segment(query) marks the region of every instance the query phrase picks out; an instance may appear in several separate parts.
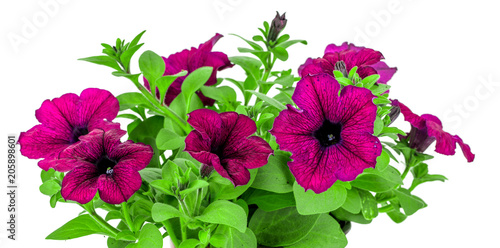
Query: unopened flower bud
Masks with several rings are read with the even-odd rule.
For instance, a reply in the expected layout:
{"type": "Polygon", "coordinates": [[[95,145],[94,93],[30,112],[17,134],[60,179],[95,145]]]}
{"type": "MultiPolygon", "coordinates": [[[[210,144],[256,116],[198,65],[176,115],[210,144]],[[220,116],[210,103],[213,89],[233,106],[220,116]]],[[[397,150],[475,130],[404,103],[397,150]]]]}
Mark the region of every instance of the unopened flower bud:
{"type": "Polygon", "coordinates": [[[277,12],[276,16],[271,23],[269,32],[268,37],[267,36],[269,42],[274,41],[276,41],[280,32],[285,28],[287,21],[287,20],[285,16],[286,13],[282,13],[284,14],[280,16],[278,12],[277,12]]]}
{"type": "Polygon", "coordinates": [[[393,105],[389,114],[390,120],[390,121],[389,125],[393,123],[398,117],[400,115],[401,111],[400,107],[396,105],[393,105]]]}
{"type": "Polygon", "coordinates": [[[334,70],[339,71],[340,71],[347,79],[348,75],[345,63],[344,61],[340,60],[341,61],[337,61],[334,66],[334,70]]]}
{"type": "Polygon", "coordinates": [[[213,166],[210,166],[206,164],[202,164],[200,168],[200,175],[202,178],[206,178],[210,177],[211,173],[213,172],[214,168],[213,166]]]}

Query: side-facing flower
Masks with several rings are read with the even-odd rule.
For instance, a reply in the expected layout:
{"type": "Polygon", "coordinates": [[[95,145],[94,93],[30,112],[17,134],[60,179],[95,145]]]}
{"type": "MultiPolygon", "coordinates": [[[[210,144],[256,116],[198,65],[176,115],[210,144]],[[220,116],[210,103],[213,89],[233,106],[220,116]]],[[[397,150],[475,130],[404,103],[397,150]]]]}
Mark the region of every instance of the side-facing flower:
{"type": "Polygon", "coordinates": [[[273,151],[267,142],[258,136],[249,136],[256,132],[256,123],[248,117],[234,112],[226,112],[219,114],[213,110],[205,109],[200,109],[194,111],[189,114],[188,123],[192,125],[194,129],[186,138],[186,146],[185,151],[189,152],[191,156],[200,162],[206,167],[212,167],[222,176],[230,180],[235,186],[248,184],[250,178],[250,174],[248,170],[261,167],[267,164],[268,158],[273,152],[273,151]]]}
{"type": "Polygon", "coordinates": [[[95,195],[98,190],[100,198],[105,202],[112,204],[118,204],[126,201],[140,188],[142,180],[138,171],[144,169],[150,161],[153,155],[153,151],[150,146],[140,143],[134,143],[129,140],[123,143],[120,142],[120,138],[127,132],[119,129],[104,131],[100,129],[95,129],[87,135],[80,137],[81,142],[63,151],[60,156],[59,162],[63,164],[72,164],[74,168],[66,174],[62,182],[62,186],[61,193],[64,199],[77,201],[82,204],[89,202],[95,195]]]}
{"type": "Polygon", "coordinates": [[[93,88],[82,90],[81,96],[71,93],[65,94],[58,98],[44,101],[41,106],[35,113],[37,119],[41,124],[35,126],[26,132],[22,132],[19,138],[19,142],[21,146],[21,154],[31,159],[37,159],[44,158],[37,163],[42,169],[47,170],[53,168],[58,171],[68,171],[73,167],[68,164],[69,167],[58,167],[56,160],[60,152],[73,144],[79,142],[79,137],[87,134],[94,129],[99,128],[105,130],[119,128],[119,124],[110,122],[116,117],[119,110],[119,102],[109,91],[93,88]]]}
{"type": "Polygon", "coordinates": [[[270,132],[274,135],[281,149],[292,153],[292,162],[287,163],[298,184],[307,190],[311,189],[318,194],[330,188],[337,179],[344,181],[354,180],[364,169],[376,166],[376,158],[381,154],[382,148],[378,138],[372,135],[377,108],[373,101],[374,96],[370,90],[353,86],[347,86],[342,89],[339,96],[340,85],[333,77],[327,74],[320,74],[312,76],[307,76],[299,81],[292,98],[300,110],[288,105],[288,109],[283,110],[275,120],[273,128],[270,132]]]}
{"type": "MultiPolygon", "coordinates": [[[[163,57],[166,67],[164,75],[174,75],[184,70],[188,71],[188,75],[195,70],[201,67],[208,66],[213,67],[213,71],[209,79],[205,84],[207,87],[217,83],[217,79],[216,75],[218,71],[234,66],[229,60],[226,54],[219,52],[213,52],[212,49],[218,40],[224,36],[218,33],[207,42],[200,44],[198,48],[193,47],[189,50],[186,49],[180,52],[171,55],[167,58],[163,57]]],[[[171,84],[167,91],[164,102],[168,106],[181,92],[181,86],[187,75],[178,78],[171,84]]],[[[196,92],[205,106],[212,106],[216,101],[205,96],[200,92],[196,92]]],[[[150,89],[149,84],[146,80],[145,83],[145,88],[150,89]]]]}
{"type": "Polygon", "coordinates": [[[302,77],[308,75],[312,75],[322,73],[326,73],[332,75],[334,70],[339,70],[346,76],[353,67],[357,66],[357,72],[362,79],[368,76],[375,74],[381,75],[378,83],[388,84],[387,83],[398,69],[395,67],[389,67],[385,62],[381,61],[384,58],[381,52],[368,48],[362,47],[358,47],[351,43],[344,42],[340,47],[332,43],[326,47],[324,57],[315,59],[308,58],[305,64],[301,65],[299,68],[299,73],[302,77]]]}
{"type": "Polygon", "coordinates": [[[397,100],[392,100],[392,106],[398,106],[406,121],[408,121],[411,125],[411,130],[407,137],[409,142],[409,146],[422,153],[436,140],[435,152],[445,155],[455,155],[456,143],[458,143],[464,155],[468,162],[472,162],[476,156],[471,151],[469,145],[465,144],[458,135],[452,135],[444,131],[441,121],[436,116],[429,114],[418,115],[413,113],[409,108],[397,100]]]}

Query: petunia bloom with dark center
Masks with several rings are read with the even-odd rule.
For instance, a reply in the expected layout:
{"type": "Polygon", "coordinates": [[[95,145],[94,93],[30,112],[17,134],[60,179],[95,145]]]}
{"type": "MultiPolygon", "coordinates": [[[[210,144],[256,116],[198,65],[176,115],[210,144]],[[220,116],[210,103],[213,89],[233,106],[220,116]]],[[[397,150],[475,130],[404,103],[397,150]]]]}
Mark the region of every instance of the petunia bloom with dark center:
{"type": "Polygon", "coordinates": [[[471,151],[469,145],[465,144],[458,135],[452,135],[444,131],[441,121],[435,115],[425,114],[419,116],[415,114],[406,106],[397,100],[392,100],[392,105],[399,107],[401,112],[406,120],[411,124],[411,130],[407,137],[409,142],[409,146],[422,153],[436,140],[435,152],[445,155],[455,155],[456,143],[458,143],[464,155],[468,162],[472,162],[476,156],[471,151]]]}
{"type": "Polygon", "coordinates": [[[97,128],[107,130],[119,128],[119,124],[110,122],[116,117],[119,110],[119,102],[109,91],[93,88],[83,90],[80,96],[72,93],[62,95],[61,97],[50,100],[45,100],[39,109],[35,113],[37,119],[41,124],[35,126],[26,132],[22,132],[19,138],[19,142],[21,146],[20,150],[23,155],[31,159],[37,159],[44,158],[38,164],[42,169],[47,170],[53,168],[58,171],[64,172],[70,170],[73,166],[66,164],[70,167],[59,166],[57,163],[57,158],[62,151],[71,145],[79,142],[79,137],[87,134],[91,131],[97,128]]]}
{"type": "Polygon", "coordinates": [[[194,129],[186,138],[186,146],[185,151],[189,152],[191,156],[203,164],[203,171],[209,172],[211,166],[222,176],[230,180],[235,186],[248,184],[250,177],[249,169],[254,169],[264,166],[268,161],[268,157],[274,152],[267,142],[261,138],[256,136],[249,136],[256,132],[256,123],[248,117],[234,112],[227,112],[219,114],[213,110],[205,109],[200,109],[194,111],[189,114],[188,123],[192,125],[194,129]]]}
{"type": "Polygon", "coordinates": [[[326,73],[332,75],[334,70],[340,71],[344,74],[345,78],[353,67],[357,66],[357,72],[362,79],[368,76],[375,74],[381,75],[377,83],[387,84],[397,70],[397,67],[388,67],[386,63],[380,60],[384,59],[383,54],[372,49],[362,47],[358,47],[351,43],[344,42],[340,47],[334,44],[328,45],[322,58],[312,59],[311,58],[307,59],[306,63],[299,67],[299,74],[303,77],[307,75],[313,75],[322,73],[326,73]]]}
{"type": "Polygon", "coordinates": [[[89,202],[95,195],[98,190],[100,198],[105,202],[112,204],[117,204],[127,201],[140,187],[142,182],[141,177],[138,171],[144,169],[149,163],[153,155],[153,151],[150,146],[140,143],[134,143],[129,140],[123,143],[120,142],[120,138],[127,132],[119,129],[114,129],[109,131],[105,131],[100,129],[95,129],[87,135],[80,137],[80,142],[63,151],[60,156],[59,164],[71,164],[74,168],[63,178],[61,193],[64,199],[76,201],[82,204],[89,202]]]}
{"type": "Polygon", "coordinates": [[[299,81],[292,98],[300,110],[288,105],[275,120],[271,134],[275,136],[281,150],[292,152],[292,160],[288,165],[298,184],[317,193],[326,192],[337,180],[352,181],[365,169],[376,165],[376,158],[381,154],[382,148],[378,138],[372,135],[377,108],[373,101],[374,96],[370,90],[353,86],[347,86],[342,89],[339,96],[340,85],[330,74],[319,74],[312,76],[306,76],[299,81]]]}
{"type": "MultiPolygon", "coordinates": [[[[212,52],[213,47],[219,39],[223,37],[222,35],[217,33],[216,35],[206,42],[202,44],[201,43],[197,49],[193,47],[189,50],[186,49],[180,52],[171,55],[167,58],[163,57],[166,67],[164,75],[174,75],[184,70],[188,71],[188,75],[176,79],[170,86],[167,91],[164,102],[168,106],[181,92],[181,86],[185,78],[192,72],[201,67],[208,66],[213,67],[213,71],[209,79],[205,84],[207,87],[217,83],[217,72],[227,68],[231,68],[233,66],[230,62],[226,54],[219,52],[212,52]]],[[[205,96],[200,92],[196,92],[205,106],[212,106],[216,101],[205,96]]],[[[150,90],[149,84],[145,79],[145,87],[150,90]]],[[[156,93],[157,98],[160,98],[158,89],[156,93]]]]}

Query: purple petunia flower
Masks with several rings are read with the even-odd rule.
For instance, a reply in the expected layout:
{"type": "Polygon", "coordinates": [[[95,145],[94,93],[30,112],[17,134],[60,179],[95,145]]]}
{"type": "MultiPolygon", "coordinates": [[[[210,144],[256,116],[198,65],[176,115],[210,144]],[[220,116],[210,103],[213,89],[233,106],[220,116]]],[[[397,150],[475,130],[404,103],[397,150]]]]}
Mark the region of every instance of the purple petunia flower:
{"type": "Polygon", "coordinates": [[[471,151],[469,145],[465,144],[458,135],[452,135],[444,131],[440,120],[436,116],[428,114],[424,114],[421,116],[414,114],[408,107],[396,100],[392,100],[392,105],[399,107],[401,112],[406,120],[411,124],[411,130],[407,137],[409,138],[409,146],[422,153],[436,140],[435,152],[445,155],[455,155],[456,143],[461,147],[462,151],[468,162],[472,162],[476,156],[471,151]]]}
{"type": "MultiPolygon", "coordinates": [[[[186,49],[180,52],[171,55],[167,58],[163,57],[166,67],[164,75],[175,75],[185,69],[188,73],[188,74],[201,67],[208,66],[213,67],[213,71],[209,79],[205,84],[207,87],[217,83],[216,72],[234,66],[229,60],[226,54],[219,52],[212,52],[212,48],[219,39],[223,37],[222,35],[218,33],[208,41],[202,44],[197,48],[192,47],[190,51],[186,49]]],[[[181,86],[187,75],[178,78],[171,84],[167,91],[164,102],[168,106],[181,92],[181,86]]],[[[211,106],[214,104],[215,100],[204,96],[201,92],[197,92],[204,105],[211,106]]],[[[145,87],[150,90],[149,84],[145,79],[145,87]]],[[[156,94],[159,99],[159,91],[158,90],[156,94]]]]}
{"type": "Polygon", "coordinates": [[[119,128],[119,124],[110,122],[116,117],[119,110],[119,102],[109,91],[93,88],[83,90],[80,96],[72,93],[64,94],[59,98],[55,98],[51,100],[45,100],[39,109],[35,113],[37,119],[41,124],[35,126],[26,132],[22,132],[19,138],[19,142],[21,146],[20,150],[23,155],[31,159],[37,159],[44,158],[37,163],[42,169],[47,170],[53,168],[58,171],[64,172],[69,170],[73,167],[68,164],[69,167],[64,167],[58,166],[56,160],[60,152],[67,148],[73,144],[79,142],[79,137],[88,133],[94,129],[99,128],[105,130],[119,128]]]}
{"type": "Polygon", "coordinates": [[[189,114],[188,123],[192,125],[195,129],[185,138],[186,146],[185,151],[189,152],[191,156],[206,166],[212,167],[222,176],[230,180],[235,186],[248,184],[250,178],[250,174],[248,170],[264,166],[268,162],[268,158],[273,151],[267,142],[261,138],[256,136],[249,136],[256,132],[256,123],[248,117],[234,112],[227,112],[219,114],[213,110],[205,109],[200,109],[194,111],[189,114]]]}
{"type": "Polygon", "coordinates": [[[119,129],[115,129],[107,131],[99,129],[95,129],[88,134],[79,138],[81,142],[63,151],[60,156],[59,163],[64,164],[71,164],[74,168],[66,174],[62,182],[62,186],[61,193],[64,199],[77,201],[83,205],[93,199],[98,190],[100,198],[105,202],[112,204],[118,204],[126,201],[140,188],[142,180],[138,171],[144,169],[150,161],[153,155],[153,151],[150,146],[140,143],[134,143],[129,140],[123,143],[120,142],[120,138],[127,132],[119,129]]]}
{"type": "Polygon", "coordinates": [[[287,163],[298,184],[307,190],[310,189],[317,193],[323,192],[329,189],[337,179],[344,181],[354,180],[366,168],[375,167],[377,157],[381,154],[382,148],[378,138],[372,135],[377,108],[372,100],[374,96],[370,90],[353,86],[345,86],[338,95],[340,85],[333,77],[327,74],[320,74],[312,76],[307,76],[299,81],[292,98],[300,110],[288,105],[288,109],[282,111],[275,120],[273,128],[270,132],[275,136],[280,149],[291,152],[293,161],[287,163]]]}
{"type": "Polygon", "coordinates": [[[334,70],[339,70],[346,76],[353,67],[357,66],[357,72],[362,79],[373,74],[379,74],[380,76],[378,83],[388,84],[387,83],[398,69],[395,67],[388,67],[386,63],[381,61],[384,57],[381,53],[372,49],[361,47],[357,47],[351,43],[344,42],[340,47],[333,44],[328,45],[326,49],[323,58],[312,59],[308,58],[305,63],[299,67],[299,74],[303,77],[307,75],[311,75],[325,73],[332,75],[334,70]]]}

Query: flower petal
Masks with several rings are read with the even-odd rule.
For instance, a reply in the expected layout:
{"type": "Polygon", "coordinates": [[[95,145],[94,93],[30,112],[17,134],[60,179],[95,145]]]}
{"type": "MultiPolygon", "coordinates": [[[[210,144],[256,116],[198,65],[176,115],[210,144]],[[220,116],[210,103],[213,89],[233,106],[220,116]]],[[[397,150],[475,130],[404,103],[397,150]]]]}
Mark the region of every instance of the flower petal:
{"type": "Polygon", "coordinates": [[[336,177],[343,181],[352,181],[367,168],[374,168],[376,164],[376,160],[382,151],[382,146],[378,138],[367,132],[363,134],[358,133],[354,135],[343,133],[342,134],[342,141],[339,146],[329,146],[329,159],[333,165],[336,177]]]}
{"type": "Polygon", "coordinates": [[[224,156],[227,160],[236,161],[236,160],[244,167],[248,169],[253,169],[261,167],[267,164],[269,156],[273,153],[273,151],[268,143],[263,139],[257,136],[253,136],[246,139],[242,139],[238,141],[237,145],[230,148],[226,148],[224,151],[224,156]]]}
{"type": "Polygon", "coordinates": [[[71,93],[62,95],[60,98],[55,98],[52,100],[45,100],[39,109],[35,113],[37,120],[45,126],[49,127],[57,132],[62,133],[72,133],[74,125],[78,122],[76,112],[77,114],[77,105],[79,101],[79,97],[75,94],[71,93]]]}
{"type": "Polygon", "coordinates": [[[302,186],[306,191],[309,189],[313,190],[317,194],[321,193],[329,189],[337,179],[334,173],[329,156],[328,150],[322,149],[318,141],[311,137],[303,137],[300,143],[296,143],[296,149],[292,150],[291,162],[287,163],[298,184],[302,186]]]}
{"type": "Polygon", "coordinates": [[[211,139],[207,137],[204,138],[202,134],[196,130],[192,130],[187,136],[185,140],[186,148],[185,146],[185,151],[190,152],[196,152],[205,151],[210,152],[211,150],[211,139]]]}
{"type": "MultiPolygon", "coordinates": [[[[303,77],[298,83],[292,98],[298,107],[305,111],[309,112],[310,117],[313,118],[315,122],[323,122],[325,116],[329,113],[335,113],[337,105],[338,97],[336,97],[340,88],[340,84],[331,76],[327,74],[318,74],[318,75],[303,77]]],[[[337,121],[331,119],[329,121],[337,121]]]]}
{"type": "Polygon", "coordinates": [[[111,121],[117,116],[119,109],[119,104],[117,99],[108,91],[100,89],[94,88],[89,88],[82,91],[78,105],[77,121],[76,125],[83,126],[87,126],[90,121],[95,120],[100,120],[105,119],[111,121]]]}
{"type": "Polygon", "coordinates": [[[222,161],[223,165],[215,164],[214,169],[222,176],[228,179],[232,182],[234,186],[246,185],[249,181],[251,176],[249,172],[245,167],[243,162],[244,161],[227,159],[222,161]],[[223,173],[220,172],[222,171],[223,173]]]}
{"type": "Polygon", "coordinates": [[[226,147],[231,147],[237,145],[237,143],[256,132],[256,125],[254,121],[247,116],[233,112],[224,112],[219,115],[222,122],[221,137],[222,141],[226,147]]]}
{"type": "Polygon", "coordinates": [[[66,132],[62,133],[56,130],[47,127],[42,124],[35,126],[26,132],[21,133],[18,141],[21,146],[20,150],[21,154],[31,159],[47,158],[51,159],[57,157],[59,153],[66,148],[69,144],[70,135],[66,132]]]}
{"type": "Polygon", "coordinates": [[[98,180],[97,170],[96,166],[88,162],[79,160],[76,166],[73,170],[66,174],[62,182],[61,194],[64,199],[76,201],[82,204],[88,203],[94,197],[97,190],[97,178],[98,180]]]}
{"type": "Polygon", "coordinates": [[[198,109],[188,114],[188,118],[187,122],[203,135],[208,135],[205,138],[207,137],[214,140],[218,140],[221,135],[221,130],[223,123],[221,118],[217,112],[213,110],[207,109],[198,109]]]}
{"type": "Polygon", "coordinates": [[[119,164],[133,169],[137,171],[144,169],[148,165],[152,158],[154,153],[152,148],[148,145],[141,143],[135,143],[130,140],[112,147],[110,149],[108,154],[109,158],[116,160],[119,164]]]}
{"type": "Polygon", "coordinates": [[[402,114],[403,114],[405,121],[407,121],[413,126],[419,129],[422,129],[426,127],[425,123],[425,119],[415,114],[407,107],[403,104],[397,100],[391,100],[393,106],[399,106],[402,114]]]}
{"type": "Polygon", "coordinates": [[[327,112],[327,118],[333,122],[342,123],[342,133],[349,132],[347,133],[356,132],[366,132],[373,133],[374,122],[376,118],[377,107],[373,102],[373,98],[375,97],[370,90],[349,85],[343,88],[340,94],[340,99],[339,106],[335,112],[327,112]]]}
{"type": "Polygon", "coordinates": [[[99,177],[98,184],[99,194],[101,199],[105,202],[112,204],[119,204],[128,200],[136,191],[140,189],[142,181],[140,174],[133,168],[121,163],[121,160],[113,169],[112,175],[103,174],[99,177]]]}
{"type": "Polygon", "coordinates": [[[469,145],[465,144],[462,140],[458,135],[454,135],[453,138],[460,146],[462,151],[468,162],[473,162],[474,158],[475,158],[475,154],[472,153],[470,148],[469,145]]]}
{"type": "Polygon", "coordinates": [[[380,75],[380,77],[378,81],[378,83],[387,84],[387,83],[393,76],[397,71],[397,68],[395,67],[389,67],[385,62],[381,61],[379,61],[371,66],[372,68],[376,70],[376,74],[380,75]]]}
{"type": "Polygon", "coordinates": [[[310,117],[309,112],[302,111],[296,109],[290,105],[287,105],[287,109],[280,112],[278,116],[275,119],[272,130],[269,131],[272,135],[276,137],[276,142],[280,145],[280,149],[292,152],[298,142],[303,138],[312,137],[313,135],[313,131],[318,129],[322,124],[323,120],[319,118],[314,118],[310,117]]]}

